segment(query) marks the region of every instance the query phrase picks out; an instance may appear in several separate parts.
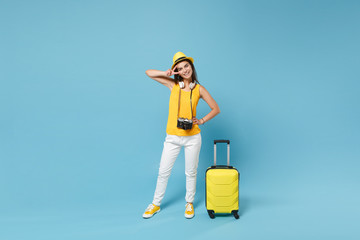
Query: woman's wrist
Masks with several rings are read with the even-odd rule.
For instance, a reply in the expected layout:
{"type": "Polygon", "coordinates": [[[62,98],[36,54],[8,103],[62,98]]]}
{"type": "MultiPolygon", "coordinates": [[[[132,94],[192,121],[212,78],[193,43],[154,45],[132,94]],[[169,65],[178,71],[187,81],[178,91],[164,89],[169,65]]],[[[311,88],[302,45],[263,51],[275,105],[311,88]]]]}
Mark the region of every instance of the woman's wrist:
{"type": "Polygon", "coordinates": [[[203,117],[201,120],[202,120],[202,125],[204,125],[205,121],[203,117]]]}

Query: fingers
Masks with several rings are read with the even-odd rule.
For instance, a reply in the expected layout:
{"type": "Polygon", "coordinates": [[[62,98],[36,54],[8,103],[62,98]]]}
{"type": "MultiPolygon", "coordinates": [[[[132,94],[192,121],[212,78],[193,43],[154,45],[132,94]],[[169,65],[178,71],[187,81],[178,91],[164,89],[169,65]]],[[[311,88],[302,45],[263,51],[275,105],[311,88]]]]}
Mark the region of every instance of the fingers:
{"type": "Polygon", "coordinates": [[[194,118],[192,119],[194,124],[201,125],[204,123],[201,123],[201,119],[197,119],[196,117],[192,117],[194,118]]]}
{"type": "Polygon", "coordinates": [[[178,74],[178,72],[175,72],[171,69],[169,69],[165,72],[167,76],[171,76],[175,74],[178,74]]]}
{"type": "Polygon", "coordinates": [[[179,74],[179,72],[175,72],[175,70],[177,66],[176,64],[172,69],[172,73],[175,74],[179,74]]]}

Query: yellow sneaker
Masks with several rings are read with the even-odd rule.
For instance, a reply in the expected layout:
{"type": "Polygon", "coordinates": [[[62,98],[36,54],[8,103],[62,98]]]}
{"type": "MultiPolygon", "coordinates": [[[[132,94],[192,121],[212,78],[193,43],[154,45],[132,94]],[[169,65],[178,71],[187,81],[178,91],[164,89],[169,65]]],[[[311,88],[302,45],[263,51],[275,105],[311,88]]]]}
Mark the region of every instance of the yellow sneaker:
{"type": "Polygon", "coordinates": [[[192,203],[188,203],[184,206],[186,207],[185,212],[185,217],[189,219],[194,217],[194,208],[192,203]]]}
{"type": "Polygon", "coordinates": [[[160,211],[160,206],[157,206],[153,204],[150,204],[145,211],[144,215],[143,213],[143,218],[149,218],[151,217],[156,213],[160,211]]]}

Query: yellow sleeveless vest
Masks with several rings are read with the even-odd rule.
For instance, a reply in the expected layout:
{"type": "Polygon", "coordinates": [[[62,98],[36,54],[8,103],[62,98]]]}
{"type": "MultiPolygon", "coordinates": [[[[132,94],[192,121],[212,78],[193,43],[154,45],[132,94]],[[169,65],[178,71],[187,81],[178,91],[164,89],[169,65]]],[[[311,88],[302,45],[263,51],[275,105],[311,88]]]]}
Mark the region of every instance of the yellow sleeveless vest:
{"type": "MultiPolygon", "coordinates": [[[[175,84],[172,89],[169,102],[169,112],[167,126],[166,130],[167,134],[171,135],[184,136],[191,136],[200,133],[200,129],[197,124],[193,124],[192,129],[188,130],[181,129],[177,128],[178,105],[179,95],[179,88],[180,90],[179,84],[175,84]]],[[[179,117],[191,119],[190,97],[191,91],[187,92],[188,91],[181,90],[180,108],[179,117]]],[[[196,117],[196,109],[198,102],[200,98],[200,85],[196,83],[196,85],[192,92],[192,101],[193,117],[196,117]]]]}

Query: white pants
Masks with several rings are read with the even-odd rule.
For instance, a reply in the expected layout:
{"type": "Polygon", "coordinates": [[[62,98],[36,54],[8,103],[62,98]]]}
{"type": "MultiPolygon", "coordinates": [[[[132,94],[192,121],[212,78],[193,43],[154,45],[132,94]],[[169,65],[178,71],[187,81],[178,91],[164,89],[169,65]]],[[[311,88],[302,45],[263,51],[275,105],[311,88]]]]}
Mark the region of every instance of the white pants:
{"type": "Polygon", "coordinates": [[[169,177],[173,166],[182,146],[184,146],[185,156],[185,164],[186,186],[186,193],[185,200],[188,202],[193,202],[195,196],[196,190],[196,182],[197,170],[201,145],[201,137],[200,133],[192,136],[181,136],[171,135],[167,134],[165,141],[160,163],[159,171],[156,188],[153,201],[152,203],[158,206],[160,206],[162,200],[165,194],[166,189],[169,177]]]}

